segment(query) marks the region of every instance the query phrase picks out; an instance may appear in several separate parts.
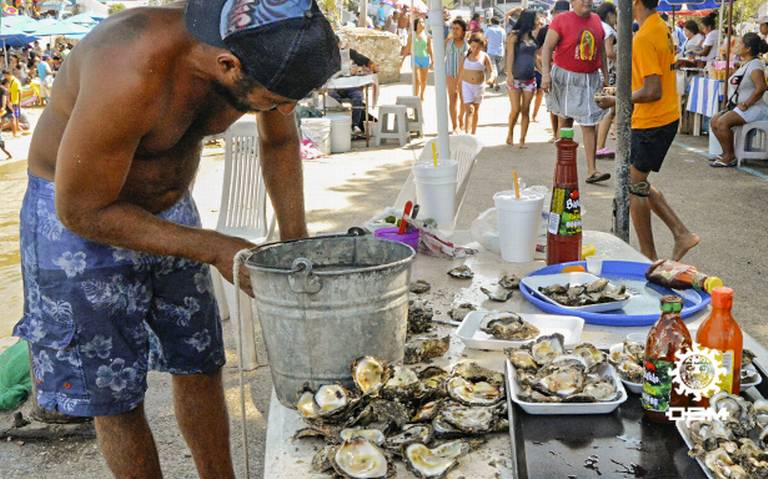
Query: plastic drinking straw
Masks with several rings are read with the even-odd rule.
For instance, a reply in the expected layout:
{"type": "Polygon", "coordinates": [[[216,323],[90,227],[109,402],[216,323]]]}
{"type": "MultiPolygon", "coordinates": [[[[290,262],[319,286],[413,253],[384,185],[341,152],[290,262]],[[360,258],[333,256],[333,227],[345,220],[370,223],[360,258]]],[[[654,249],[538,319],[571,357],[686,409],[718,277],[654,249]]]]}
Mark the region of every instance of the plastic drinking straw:
{"type": "Polygon", "coordinates": [[[406,219],[410,214],[413,207],[413,202],[409,200],[405,203],[403,215],[399,226],[398,235],[405,235],[407,227],[407,223],[406,219]]]}
{"type": "Polygon", "coordinates": [[[519,200],[520,198],[520,191],[519,178],[518,174],[516,170],[513,170],[514,190],[516,199],[519,200]]]}
{"type": "Polygon", "coordinates": [[[433,158],[434,166],[436,169],[438,166],[438,160],[436,143],[433,142],[431,146],[432,150],[432,154],[433,158]]]}

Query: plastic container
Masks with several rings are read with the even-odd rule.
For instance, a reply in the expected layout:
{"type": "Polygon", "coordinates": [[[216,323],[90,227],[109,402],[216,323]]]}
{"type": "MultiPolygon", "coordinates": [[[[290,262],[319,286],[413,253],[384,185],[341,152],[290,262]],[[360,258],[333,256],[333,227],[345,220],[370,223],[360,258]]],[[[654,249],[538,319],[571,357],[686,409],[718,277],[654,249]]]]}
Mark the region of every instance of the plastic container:
{"type": "Polygon", "coordinates": [[[338,113],[328,113],[325,118],[331,120],[331,130],[330,134],[331,148],[331,153],[344,153],[350,151],[352,147],[352,122],[351,113],[340,112],[338,113]]]}
{"type": "Polygon", "coordinates": [[[398,234],[400,228],[396,227],[391,228],[385,228],[379,229],[374,232],[374,237],[392,241],[396,241],[411,246],[416,251],[418,251],[420,233],[418,229],[409,229],[402,235],[398,234]]]}
{"type": "Polygon", "coordinates": [[[503,261],[523,263],[533,261],[541,220],[541,214],[544,197],[532,192],[523,192],[518,200],[512,190],[495,193],[494,198],[497,215],[497,226],[499,237],[499,245],[503,261]]]}
{"type": "Polygon", "coordinates": [[[437,168],[430,162],[419,162],[412,167],[416,189],[417,202],[420,206],[419,219],[433,219],[437,224],[439,229],[448,229],[453,222],[456,210],[456,198],[458,163],[453,160],[439,161],[437,168]]]}
{"type": "Polygon", "coordinates": [[[326,118],[305,118],[301,120],[302,134],[313,142],[323,154],[327,155],[331,153],[331,135],[332,123],[330,119],[326,118]]]}
{"type": "Polygon", "coordinates": [[[457,337],[461,339],[467,348],[502,351],[506,348],[518,347],[534,341],[539,337],[556,333],[562,334],[564,338],[564,346],[569,347],[574,346],[580,342],[584,323],[583,319],[573,316],[519,313],[522,319],[535,326],[539,329],[539,335],[528,340],[518,341],[497,339],[481,330],[488,322],[503,313],[496,311],[472,311],[465,316],[455,333],[457,337]]]}

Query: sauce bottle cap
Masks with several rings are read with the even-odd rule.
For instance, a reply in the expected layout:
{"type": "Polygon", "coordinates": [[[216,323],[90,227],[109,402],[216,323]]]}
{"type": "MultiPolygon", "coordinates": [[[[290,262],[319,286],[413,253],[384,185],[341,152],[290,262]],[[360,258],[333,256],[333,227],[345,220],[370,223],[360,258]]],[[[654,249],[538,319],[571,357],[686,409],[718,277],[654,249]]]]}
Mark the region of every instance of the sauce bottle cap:
{"type": "Polygon", "coordinates": [[[714,276],[709,276],[704,282],[703,286],[705,291],[711,294],[717,288],[725,287],[721,278],[714,276]]]}
{"type": "Polygon", "coordinates": [[[575,138],[574,137],[574,132],[573,128],[561,128],[560,131],[560,138],[571,139],[575,138]]]}
{"type": "Polygon", "coordinates": [[[678,313],[682,311],[683,307],[683,301],[679,296],[669,295],[665,296],[661,299],[661,309],[663,313],[678,313]]]}
{"type": "Polygon", "coordinates": [[[733,289],[728,287],[717,287],[713,289],[711,301],[714,308],[729,309],[732,307],[733,301],[733,289]]]}

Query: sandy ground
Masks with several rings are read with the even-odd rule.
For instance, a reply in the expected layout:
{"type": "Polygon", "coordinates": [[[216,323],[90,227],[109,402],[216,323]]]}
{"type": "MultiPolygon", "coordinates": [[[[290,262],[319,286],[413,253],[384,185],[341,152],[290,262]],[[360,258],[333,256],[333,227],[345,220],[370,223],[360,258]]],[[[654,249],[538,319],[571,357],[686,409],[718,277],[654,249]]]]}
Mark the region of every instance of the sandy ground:
{"type": "MultiPolygon", "coordinates": [[[[702,236],[703,242],[685,259],[703,270],[718,274],[736,290],[735,315],[744,329],[764,342],[768,342],[768,329],[763,314],[768,308],[768,295],[762,295],[768,264],[768,231],[762,222],[764,206],[768,201],[768,181],[733,169],[712,171],[702,153],[706,147],[706,139],[681,136],[669,154],[662,173],[651,178],[652,183],[661,189],[691,229],[702,236]]],[[[314,233],[342,231],[369,218],[373,213],[394,200],[423,141],[418,140],[403,148],[392,146],[367,149],[358,144],[353,152],[305,162],[306,201],[310,231],[314,233]]],[[[513,168],[517,170],[528,184],[551,184],[555,153],[548,139],[546,110],[541,112],[538,123],[532,123],[528,138],[529,149],[523,150],[505,145],[508,102],[504,94],[490,92],[481,107],[479,137],[486,145],[474,170],[458,226],[466,228],[477,215],[491,206],[493,192],[510,188],[513,168]]],[[[67,478],[92,479],[110,477],[92,437],[49,440],[12,441],[0,443],[0,475],[4,478],[67,478]]],[[[146,401],[147,413],[157,441],[165,476],[173,478],[196,478],[190,455],[176,427],[171,404],[169,379],[166,375],[152,374],[146,401]]],[[[268,366],[248,374],[248,427],[252,441],[251,468],[258,478],[261,474],[268,402],[271,385],[268,366]]],[[[195,192],[206,226],[215,224],[223,171],[220,151],[207,148],[195,192]]],[[[582,187],[585,228],[610,231],[614,182],[603,185],[582,187]]],[[[232,441],[236,448],[240,441],[236,369],[229,337],[230,362],[225,369],[225,381],[232,426],[232,441]]],[[[672,248],[671,235],[658,220],[654,223],[660,254],[669,254],[672,248]]],[[[409,86],[401,84],[383,87],[380,103],[394,103],[395,96],[409,93],[409,86]]],[[[425,105],[427,137],[436,131],[433,115],[433,89],[429,88],[425,105]]],[[[3,200],[20,203],[20,193],[15,190],[3,200]]],[[[600,161],[599,168],[612,172],[613,161],[600,161]]],[[[8,420],[0,416],[0,432],[5,428],[8,420]]],[[[242,459],[236,454],[237,470],[242,470],[242,459]]],[[[584,171],[583,156],[580,152],[580,169],[584,171]]]]}

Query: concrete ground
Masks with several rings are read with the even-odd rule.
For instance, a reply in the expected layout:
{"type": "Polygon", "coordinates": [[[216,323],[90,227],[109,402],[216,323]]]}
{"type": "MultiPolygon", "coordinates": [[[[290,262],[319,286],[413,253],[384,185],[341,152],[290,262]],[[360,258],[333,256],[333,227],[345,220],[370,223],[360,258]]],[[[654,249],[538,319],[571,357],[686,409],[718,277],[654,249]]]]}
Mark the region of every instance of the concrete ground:
{"type": "MultiPolygon", "coordinates": [[[[744,329],[764,343],[768,343],[768,330],[763,313],[768,309],[768,296],[761,293],[768,267],[768,230],[762,222],[764,205],[768,203],[768,182],[763,178],[732,169],[716,170],[709,168],[703,152],[706,147],[706,139],[680,136],[670,152],[661,174],[651,176],[652,183],[660,188],[686,224],[703,238],[701,244],[685,258],[704,271],[719,275],[736,290],[735,316],[744,329]]],[[[393,202],[424,140],[418,140],[403,148],[392,146],[367,149],[358,144],[353,152],[304,162],[307,211],[311,233],[342,231],[367,219],[376,211],[393,202]]],[[[531,123],[527,151],[504,145],[509,104],[505,94],[489,92],[481,108],[478,136],[485,145],[473,173],[458,226],[466,228],[479,213],[492,206],[492,193],[511,188],[512,170],[517,170],[527,184],[551,185],[556,150],[547,140],[550,135],[546,111],[541,112],[537,123],[531,123]]],[[[92,437],[49,440],[10,440],[0,443],[0,475],[4,478],[57,478],[99,479],[110,476],[92,437]]],[[[176,427],[171,404],[169,379],[166,375],[152,374],[146,401],[147,414],[157,441],[165,476],[173,478],[196,478],[191,458],[176,427]]],[[[269,394],[271,387],[268,366],[248,374],[247,412],[249,433],[252,441],[251,468],[256,478],[261,475],[269,394]]],[[[195,191],[206,225],[215,224],[223,164],[219,150],[207,149],[195,191]]],[[[585,228],[610,231],[614,181],[605,184],[593,186],[582,184],[585,228]]],[[[237,467],[241,471],[239,414],[235,361],[229,339],[230,360],[225,370],[225,384],[232,426],[232,441],[237,467]]],[[[661,256],[671,253],[671,235],[660,222],[654,221],[661,256]]],[[[380,103],[394,103],[395,96],[410,93],[407,84],[383,86],[380,103]]],[[[429,87],[425,104],[427,136],[436,131],[433,115],[434,91],[429,87]]],[[[599,169],[613,172],[613,161],[599,161],[599,169]]],[[[0,417],[0,432],[6,427],[7,419],[0,417]]],[[[580,171],[584,172],[583,156],[580,152],[580,171]]],[[[765,173],[765,168],[757,168],[758,173],[765,173]]]]}

